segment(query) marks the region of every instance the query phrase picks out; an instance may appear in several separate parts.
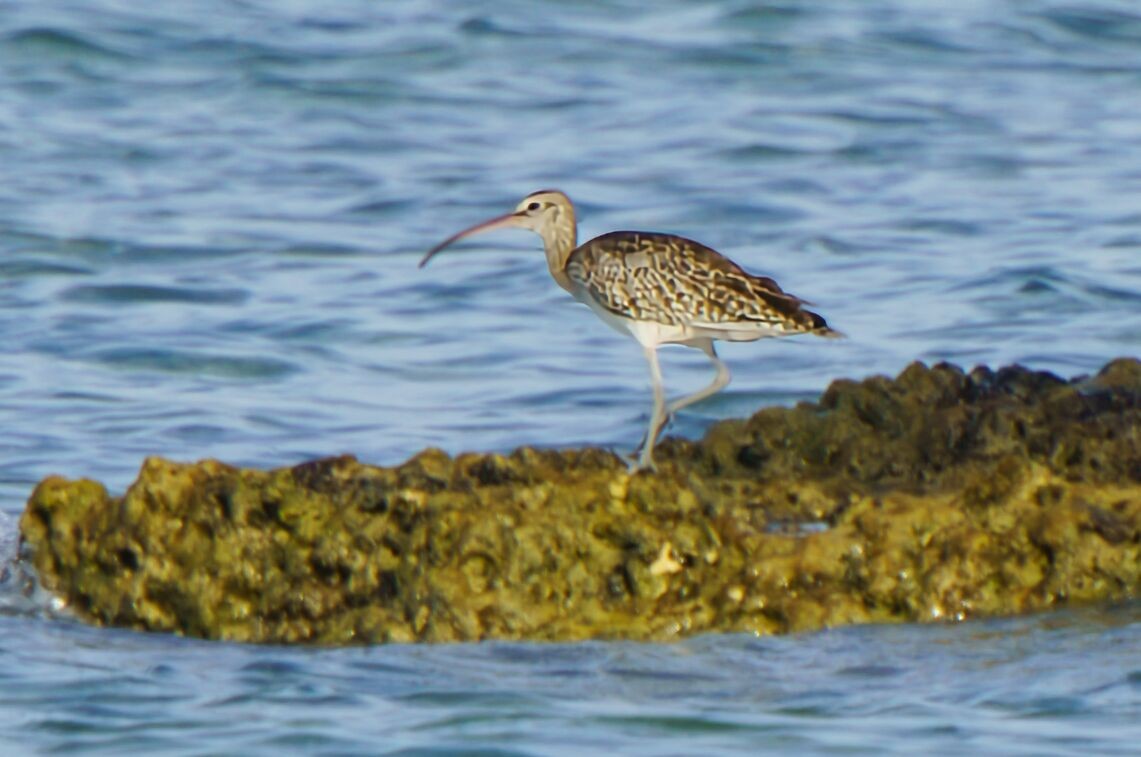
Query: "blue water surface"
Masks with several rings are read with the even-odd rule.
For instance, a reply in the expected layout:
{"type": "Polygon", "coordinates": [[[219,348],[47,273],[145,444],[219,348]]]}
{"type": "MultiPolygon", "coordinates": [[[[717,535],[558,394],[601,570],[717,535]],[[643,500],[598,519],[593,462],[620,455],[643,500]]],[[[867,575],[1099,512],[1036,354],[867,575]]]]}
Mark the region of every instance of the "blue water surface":
{"type": "MultiPolygon", "coordinates": [[[[347,451],[370,463],[395,464],[429,445],[451,451],[596,444],[628,452],[648,421],[648,376],[637,345],[608,329],[551,283],[536,238],[519,231],[474,239],[419,270],[418,257],[452,231],[511,208],[526,192],[554,185],[576,199],[584,238],[622,227],[671,232],[702,240],[809,301],[849,338],[724,345],[734,382],[726,392],[679,415],[670,433],[697,437],[711,421],[815,397],[833,378],[897,372],[913,360],[1025,365],[1077,376],[1141,348],[1141,7],[1124,0],[1010,0],[536,1],[208,0],[144,3],[121,0],[0,0],[0,547],[0,712],[0,739],[9,751],[415,753],[549,754],[593,749],[658,755],[719,751],[1135,753],[1141,737],[1141,625],[1136,604],[958,626],[859,628],[777,639],[708,636],[677,644],[479,645],[322,650],[230,646],[79,626],[10,569],[18,515],[33,485],[47,474],[94,478],[121,492],[150,453],[271,468],[347,451]]],[[[667,387],[679,394],[710,379],[700,353],[663,350],[667,387]]]]}

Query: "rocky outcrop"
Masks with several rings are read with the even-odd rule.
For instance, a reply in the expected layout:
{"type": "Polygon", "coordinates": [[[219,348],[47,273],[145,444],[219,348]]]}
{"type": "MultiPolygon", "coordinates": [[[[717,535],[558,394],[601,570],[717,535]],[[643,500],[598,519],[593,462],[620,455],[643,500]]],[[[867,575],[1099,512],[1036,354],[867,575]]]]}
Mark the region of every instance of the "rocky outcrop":
{"type": "Polygon", "coordinates": [[[716,424],[701,442],[668,440],[658,448],[659,471],[630,475],[620,459],[602,450],[546,451],[522,448],[509,455],[422,453],[396,468],[373,467],[344,456],[267,472],[235,468],[212,460],[188,465],[150,458],[124,496],[113,497],[97,482],[47,478],[35,489],[20,523],[24,547],[43,584],[83,617],[98,623],[242,641],[340,643],[498,639],[670,638],[707,631],[786,632],[847,623],[958,619],[1136,596],[1141,588],[1141,362],[1125,358],[1110,363],[1095,377],[1072,381],[1016,367],[996,371],[913,364],[898,377],[835,382],[816,403],[762,410],[749,419],[716,424]]]}

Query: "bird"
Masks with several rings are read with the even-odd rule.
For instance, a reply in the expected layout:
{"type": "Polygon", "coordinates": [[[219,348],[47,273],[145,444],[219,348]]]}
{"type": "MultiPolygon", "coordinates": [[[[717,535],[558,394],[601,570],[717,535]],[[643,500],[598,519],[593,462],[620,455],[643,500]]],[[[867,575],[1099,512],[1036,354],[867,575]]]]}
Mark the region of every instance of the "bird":
{"type": "Polygon", "coordinates": [[[629,458],[631,471],[656,470],[652,451],[665,424],[680,410],[714,395],[730,384],[731,372],[715,351],[715,339],[733,342],[802,334],[833,338],[844,336],[830,327],[822,316],[803,308],[810,303],[786,292],[771,278],[750,274],[726,256],[698,242],[673,234],[615,230],[578,245],[575,207],[565,192],[546,188],[525,196],[511,212],[491,218],[455,233],[428,251],[419,262],[420,269],[446,248],[467,237],[506,228],[524,228],[541,236],[549,272],[556,283],[612,327],[633,337],[642,347],[651,378],[653,405],[645,437],[629,458]],[[715,377],[706,387],[667,403],[657,351],[662,344],[679,344],[702,350],[715,368],[715,377]]]}

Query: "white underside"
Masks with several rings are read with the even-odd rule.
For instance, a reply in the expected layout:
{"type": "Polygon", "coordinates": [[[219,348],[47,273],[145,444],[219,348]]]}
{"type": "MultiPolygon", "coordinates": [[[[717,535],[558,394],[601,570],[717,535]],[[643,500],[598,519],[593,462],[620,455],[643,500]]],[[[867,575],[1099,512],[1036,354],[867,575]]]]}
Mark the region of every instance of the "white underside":
{"type": "Polygon", "coordinates": [[[704,324],[689,324],[673,325],[647,321],[639,321],[617,315],[598,304],[587,294],[577,298],[589,306],[598,317],[618,332],[632,336],[643,346],[652,348],[664,344],[674,343],[697,347],[702,342],[708,340],[741,341],[753,341],[764,338],[784,336],[786,332],[752,323],[704,324]]]}

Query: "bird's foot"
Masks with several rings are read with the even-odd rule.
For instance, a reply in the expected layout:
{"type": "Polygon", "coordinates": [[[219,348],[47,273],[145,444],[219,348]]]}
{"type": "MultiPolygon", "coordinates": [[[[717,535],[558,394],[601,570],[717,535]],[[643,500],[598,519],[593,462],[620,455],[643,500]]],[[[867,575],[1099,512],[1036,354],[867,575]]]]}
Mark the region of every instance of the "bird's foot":
{"type": "Polygon", "coordinates": [[[624,458],[630,475],[643,471],[656,472],[657,467],[652,458],[651,451],[644,450],[642,445],[624,458]]]}
{"type": "MultiPolygon", "coordinates": [[[[648,437],[648,431],[642,438],[631,454],[631,458],[642,453],[646,445],[648,437]]],[[[673,424],[674,414],[671,410],[667,414],[659,430],[659,435],[673,424]]]]}

